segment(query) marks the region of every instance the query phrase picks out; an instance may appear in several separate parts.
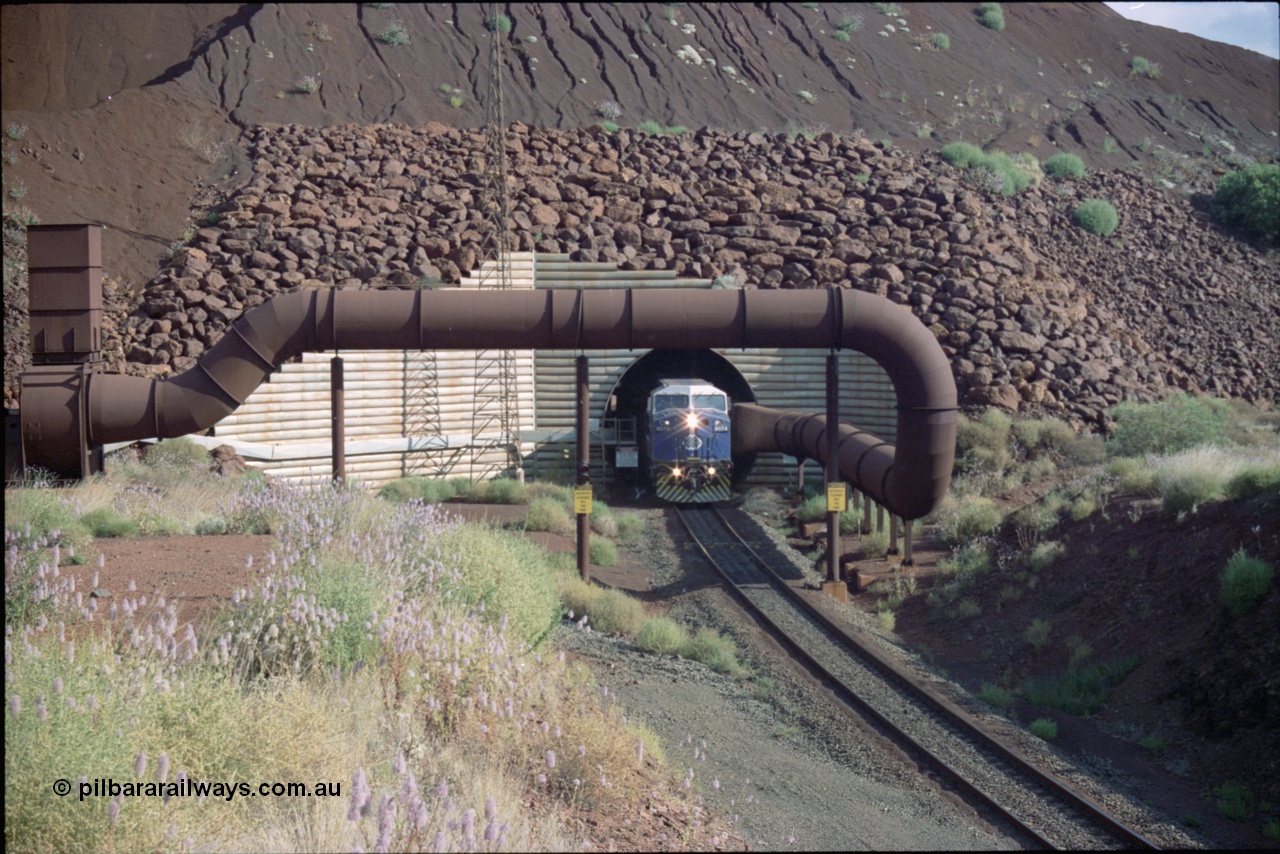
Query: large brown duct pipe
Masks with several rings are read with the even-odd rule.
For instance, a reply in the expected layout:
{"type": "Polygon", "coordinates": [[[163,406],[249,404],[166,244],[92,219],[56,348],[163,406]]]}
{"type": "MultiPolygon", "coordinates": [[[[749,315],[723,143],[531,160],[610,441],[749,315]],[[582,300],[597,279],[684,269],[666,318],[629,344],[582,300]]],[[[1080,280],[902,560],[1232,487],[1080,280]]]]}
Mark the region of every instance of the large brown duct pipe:
{"type": "MultiPolygon", "coordinates": [[[[954,449],[956,392],[949,364],[933,336],[907,309],[878,296],[851,290],[772,291],[754,290],[632,289],[496,291],[450,289],[409,291],[308,291],[279,296],[243,314],[192,369],[164,380],[94,373],[85,383],[23,397],[22,410],[25,462],[63,473],[80,454],[80,436],[65,412],[84,405],[88,445],[180,436],[205,429],[231,413],[281,364],[303,353],[333,350],[509,349],[760,348],[830,348],[859,350],[884,367],[896,389],[899,410],[898,449],[883,444],[841,474],[857,487],[870,491],[895,513],[911,519],[927,513],[946,491],[954,449]]],[[[744,411],[745,429],[735,429],[735,440],[746,442],[742,451],[787,449],[761,441],[760,413],[744,411]]]]}

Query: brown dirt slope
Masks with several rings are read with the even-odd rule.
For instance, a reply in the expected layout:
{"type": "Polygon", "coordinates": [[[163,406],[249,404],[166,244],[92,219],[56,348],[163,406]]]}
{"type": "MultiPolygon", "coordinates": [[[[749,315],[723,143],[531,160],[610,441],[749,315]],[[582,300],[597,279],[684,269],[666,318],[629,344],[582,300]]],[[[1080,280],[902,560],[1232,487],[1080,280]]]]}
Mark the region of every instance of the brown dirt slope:
{"type": "MultiPolygon", "coordinates": [[[[661,4],[505,4],[512,23],[505,84],[507,117],[536,127],[569,128],[594,123],[601,101],[616,101],[624,127],[646,121],[733,130],[862,129],[869,139],[892,138],[908,150],[931,149],[961,138],[1047,156],[1057,150],[1080,152],[1093,167],[1118,166],[1153,156],[1137,147],[1146,139],[1179,152],[1197,152],[1219,139],[1258,158],[1275,156],[1280,75],[1276,61],[1230,46],[1123,19],[1099,3],[1008,4],[1006,30],[996,33],[977,23],[972,4],[906,4],[905,28],[864,3],[824,3],[815,10],[800,4],[684,4],[671,13],[661,4]],[[1129,75],[1133,56],[1144,56],[1164,69],[1159,80],[1129,75]],[[862,21],[847,43],[832,36],[849,15],[862,21]],[[936,32],[950,36],[949,50],[935,50],[927,41],[936,32]],[[1101,154],[1108,136],[1117,144],[1114,154],[1101,154]]],[[[106,223],[118,232],[108,249],[108,269],[134,291],[153,274],[167,246],[181,235],[186,211],[205,185],[236,186],[248,173],[235,145],[244,129],[259,123],[319,125],[438,121],[455,126],[479,126],[487,83],[482,4],[395,5],[379,10],[369,4],[97,5],[32,4],[3,6],[3,124],[28,127],[23,139],[4,142],[18,156],[5,168],[6,182],[22,181],[30,207],[46,222],[88,220],[106,223]],[[401,22],[409,44],[389,46],[378,38],[401,22]],[[310,75],[320,86],[314,94],[299,94],[294,84],[310,75]],[[462,106],[449,105],[455,89],[462,106]]]]}

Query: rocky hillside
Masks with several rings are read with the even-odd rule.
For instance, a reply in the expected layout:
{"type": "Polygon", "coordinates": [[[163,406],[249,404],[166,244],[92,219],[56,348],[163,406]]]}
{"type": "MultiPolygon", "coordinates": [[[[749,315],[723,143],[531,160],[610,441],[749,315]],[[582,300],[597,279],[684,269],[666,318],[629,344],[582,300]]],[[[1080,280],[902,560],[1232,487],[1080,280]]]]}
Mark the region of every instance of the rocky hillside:
{"type": "MultiPolygon", "coordinates": [[[[1234,48],[1121,19],[1100,4],[1008,4],[1004,31],[987,30],[965,4],[910,4],[886,16],[878,4],[508,5],[506,91],[515,233],[520,246],[702,277],[732,276],[747,287],[859,287],[910,305],[948,348],[966,403],[1045,407],[1089,423],[1122,398],[1148,399],[1176,387],[1274,401],[1280,369],[1275,257],[1220,232],[1203,214],[1204,195],[1229,167],[1276,158],[1280,63],[1234,48]],[[1045,183],[1007,198],[949,168],[935,152],[958,138],[1043,159],[1058,151],[1078,152],[1092,171],[1083,181],[1045,183]],[[1073,205],[1093,196],[1110,200],[1120,212],[1120,229],[1103,239],[1069,224],[1073,205]],[[653,137],[634,128],[644,120],[701,129],[653,137]],[[1160,66],[1155,76],[1130,73],[1137,56],[1160,66]],[[622,127],[615,133],[591,125],[611,118],[622,127]]],[[[479,6],[295,6],[94,7],[73,13],[61,6],[3,7],[6,205],[44,220],[106,223],[109,357],[116,369],[155,374],[186,366],[246,307],[298,287],[412,287],[436,277],[448,284],[474,267],[481,237],[477,210],[487,31],[479,6]]],[[[20,316],[6,317],[5,397],[12,405],[24,352],[20,316]]],[[[6,272],[7,312],[22,301],[13,258],[6,272]]]]}
{"type": "MultiPolygon", "coordinates": [[[[521,249],[571,253],[576,258],[768,288],[857,287],[911,307],[951,355],[965,402],[1017,409],[1025,404],[1064,411],[1077,421],[1100,422],[1104,409],[1124,399],[1152,399],[1170,387],[1270,400],[1280,393],[1280,341],[1273,335],[1280,312],[1276,262],[1202,222],[1140,177],[1124,171],[1041,185],[1010,199],[975,186],[935,155],[913,155],[857,137],[769,135],[707,131],[655,137],[623,130],[545,131],[514,125],[508,138],[514,244],[521,249]],[[1114,200],[1123,225],[1108,239],[1072,226],[1067,214],[1088,196],[1114,200]],[[1231,336],[1205,335],[1205,329],[1230,329],[1231,336]]],[[[249,141],[255,176],[224,204],[144,292],[140,306],[126,320],[113,352],[135,366],[183,370],[244,310],[282,292],[305,288],[417,288],[424,282],[454,283],[476,265],[484,224],[478,205],[483,134],[430,124],[416,131],[403,126],[255,129],[249,141]]]]}

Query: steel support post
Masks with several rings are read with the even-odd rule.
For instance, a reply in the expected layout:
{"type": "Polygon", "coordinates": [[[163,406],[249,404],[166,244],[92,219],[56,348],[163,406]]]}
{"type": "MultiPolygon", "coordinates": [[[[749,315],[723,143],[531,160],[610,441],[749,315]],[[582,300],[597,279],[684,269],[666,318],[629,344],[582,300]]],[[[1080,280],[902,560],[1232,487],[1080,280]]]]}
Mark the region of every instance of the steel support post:
{"type": "Polygon", "coordinates": [[[869,493],[863,492],[863,518],[861,526],[861,534],[869,534],[872,532],[871,523],[872,499],[869,493]]]}
{"type": "Polygon", "coordinates": [[[839,362],[835,351],[827,356],[826,373],[826,467],[825,478],[828,496],[827,529],[827,577],[823,591],[843,602],[848,600],[847,586],[840,580],[840,554],[841,550],[840,523],[840,512],[831,507],[831,489],[842,484],[838,458],[839,448],[839,362]]]}
{"type": "Polygon", "coordinates": [[[891,555],[895,555],[899,554],[899,532],[898,517],[890,513],[890,519],[889,548],[887,553],[891,555]]]}
{"type": "MultiPolygon", "coordinates": [[[[839,368],[836,354],[828,354],[826,369],[826,435],[827,441],[826,482],[828,487],[838,484],[840,479],[838,452],[839,380],[839,368]]],[[[840,520],[840,513],[829,507],[827,515],[827,582],[839,582],[840,520]]]]}
{"type": "Polygon", "coordinates": [[[885,527],[884,510],[883,505],[877,504],[876,507],[876,529],[877,533],[883,532],[885,527]]]}
{"type": "MultiPolygon", "coordinates": [[[[590,488],[589,477],[589,398],[588,357],[579,355],[576,360],[576,428],[577,470],[576,485],[581,488],[590,488]]],[[[575,498],[577,545],[577,564],[580,576],[585,581],[590,581],[589,556],[590,524],[590,514],[582,512],[575,498]]]]}
{"type": "Polygon", "coordinates": [[[912,520],[907,519],[904,523],[903,554],[903,559],[902,564],[905,566],[914,566],[914,561],[912,555],[912,520]]]}
{"type": "Polygon", "coordinates": [[[335,355],[331,360],[331,429],[332,451],[332,477],[334,484],[345,485],[345,437],[344,414],[344,367],[342,358],[335,355]]]}

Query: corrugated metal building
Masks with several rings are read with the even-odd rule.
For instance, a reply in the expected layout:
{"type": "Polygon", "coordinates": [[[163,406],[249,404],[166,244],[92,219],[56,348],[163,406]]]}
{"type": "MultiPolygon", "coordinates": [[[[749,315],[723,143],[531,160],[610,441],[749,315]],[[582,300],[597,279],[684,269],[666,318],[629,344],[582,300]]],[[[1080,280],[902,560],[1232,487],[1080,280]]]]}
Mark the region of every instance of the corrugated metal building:
{"type": "MultiPolygon", "coordinates": [[[[472,351],[404,352],[344,352],[347,474],[370,486],[408,475],[471,476],[501,463],[506,455],[490,447],[477,459],[471,447],[494,430],[476,420],[478,354],[472,351]]],[[[596,476],[606,482],[632,472],[614,469],[614,447],[629,444],[630,419],[642,416],[644,398],[659,376],[698,376],[725,387],[735,402],[751,401],[783,410],[822,412],[825,408],[825,350],[700,349],[694,343],[680,351],[614,350],[585,352],[590,364],[592,443],[596,476]]],[[[204,444],[229,444],[275,477],[294,478],[328,477],[330,467],[330,353],[310,354],[286,366],[219,425],[204,444]]],[[[571,473],[574,436],[574,351],[524,351],[515,353],[512,367],[522,457],[527,477],[566,477],[571,473]]],[[[713,287],[711,280],[677,279],[672,271],[622,271],[610,264],[570,262],[567,255],[516,253],[510,258],[512,288],[586,288],[713,287]]],[[[885,371],[869,357],[846,350],[841,365],[841,419],[893,442],[896,430],[896,397],[885,371]]],[[[753,463],[748,484],[794,483],[795,467],[778,454],[763,454],[753,463]]],[[[461,282],[464,288],[496,279],[488,270],[461,282]]]]}

